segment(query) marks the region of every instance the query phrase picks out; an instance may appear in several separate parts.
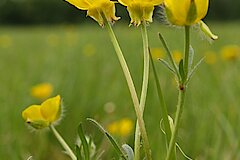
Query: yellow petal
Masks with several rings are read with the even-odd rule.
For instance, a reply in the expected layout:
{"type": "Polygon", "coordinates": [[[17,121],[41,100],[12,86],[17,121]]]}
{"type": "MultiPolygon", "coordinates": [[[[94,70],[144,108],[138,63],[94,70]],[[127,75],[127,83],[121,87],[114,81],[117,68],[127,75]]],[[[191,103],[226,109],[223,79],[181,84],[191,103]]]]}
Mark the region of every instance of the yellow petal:
{"type": "Polygon", "coordinates": [[[90,0],[65,0],[68,2],[78,8],[82,10],[86,10],[91,6],[91,2],[88,1],[90,0]]]}
{"type": "Polygon", "coordinates": [[[126,6],[130,5],[133,1],[134,0],[118,0],[119,3],[125,6],[126,6]]]}
{"type": "Polygon", "coordinates": [[[46,127],[49,126],[49,122],[45,120],[41,113],[40,108],[41,110],[41,106],[39,105],[33,105],[27,108],[22,112],[22,116],[25,121],[34,128],[37,129],[41,129],[46,127]]]}
{"type": "Polygon", "coordinates": [[[164,2],[163,1],[163,0],[145,0],[145,2],[147,2],[155,6],[155,5],[159,5],[164,2]]]}
{"type": "Polygon", "coordinates": [[[175,25],[185,25],[190,5],[190,0],[165,0],[164,3],[166,7],[166,10],[168,18],[171,23],[175,25]]]}
{"type": "Polygon", "coordinates": [[[195,21],[196,24],[198,22],[206,16],[208,10],[209,0],[195,0],[197,12],[197,19],[195,21]]]}
{"type": "Polygon", "coordinates": [[[40,110],[42,115],[45,119],[51,123],[55,121],[59,118],[61,111],[60,102],[61,104],[61,99],[59,95],[58,96],[51,98],[48,99],[41,104],[41,110],[40,110]]]}

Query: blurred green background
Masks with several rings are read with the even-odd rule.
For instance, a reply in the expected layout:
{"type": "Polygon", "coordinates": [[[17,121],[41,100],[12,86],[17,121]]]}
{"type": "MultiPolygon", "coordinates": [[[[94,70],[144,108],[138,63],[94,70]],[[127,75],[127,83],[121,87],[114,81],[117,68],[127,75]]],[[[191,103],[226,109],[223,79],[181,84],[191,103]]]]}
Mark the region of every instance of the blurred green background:
{"type": "MultiPolygon", "coordinates": [[[[117,120],[128,117],[135,123],[135,117],[131,99],[122,71],[106,31],[90,18],[85,18],[86,12],[77,10],[63,1],[31,0],[0,0],[0,7],[0,122],[0,159],[23,160],[32,155],[35,160],[68,159],[62,152],[62,148],[49,130],[33,131],[26,126],[21,116],[22,110],[32,104],[38,104],[42,102],[30,95],[31,86],[44,82],[52,83],[54,90],[52,96],[59,94],[63,97],[65,107],[64,116],[60,124],[56,127],[73,149],[76,139],[78,123],[82,120],[87,134],[94,138],[98,150],[104,150],[103,159],[111,159],[117,156],[109,143],[92,125],[85,121],[85,117],[91,117],[96,119],[105,127],[117,120]],[[110,105],[111,111],[108,110],[110,105]]],[[[210,27],[220,38],[212,44],[200,34],[198,30],[192,29],[192,45],[195,51],[195,63],[205,55],[205,59],[190,83],[178,138],[178,143],[188,156],[201,160],[240,160],[240,151],[239,140],[240,130],[239,126],[240,118],[240,77],[239,73],[240,65],[240,30],[239,14],[240,0],[211,0],[209,13],[205,19],[210,27]]],[[[115,31],[133,76],[138,94],[140,94],[143,63],[142,44],[140,28],[128,27],[129,19],[125,8],[117,5],[117,15],[123,17],[114,26],[115,31]]],[[[146,108],[145,119],[154,159],[159,160],[165,156],[165,150],[164,135],[161,131],[159,125],[161,118],[161,114],[153,77],[151,72],[146,108]]],[[[157,35],[158,31],[164,35],[171,49],[178,52],[183,52],[183,42],[184,30],[180,28],[174,28],[160,24],[157,19],[148,27],[150,46],[155,56],[167,59],[157,35]]],[[[177,98],[177,87],[173,77],[162,64],[156,60],[155,62],[170,115],[174,117],[177,98]]],[[[133,147],[133,131],[127,136],[114,135],[120,144],[127,143],[133,147]]],[[[180,153],[178,159],[184,159],[180,153]]]]}

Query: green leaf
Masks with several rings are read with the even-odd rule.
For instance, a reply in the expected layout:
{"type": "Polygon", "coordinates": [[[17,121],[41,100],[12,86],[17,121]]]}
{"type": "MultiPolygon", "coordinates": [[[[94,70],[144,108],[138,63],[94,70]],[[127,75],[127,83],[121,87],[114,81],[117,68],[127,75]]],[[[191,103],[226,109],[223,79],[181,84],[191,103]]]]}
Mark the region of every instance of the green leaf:
{"type": "Polygon", "coordinates": [[[83,146],[85,160],[90,160],[90,155],[88,143],[85,137],[82,126],[82,123],[80,123],[78,129],[79,138],[80,138],[82,146],[83,146]]]}
{"type": "Polygon", "coordinates": [[[164,60],[159,58],[158,60],[168,69],[175,75],[176,73],[172,67],[170,66],[168,62],[164,60]]]}
{"type": "Polygon", "coordinates": [[[79,147],[77,144],[75,149],[76,151],[77,160],[82,160],[81,151],[80,147],[79,147]]]}
{"type": "Polygon", "coordinates": [[[132,148],[127,144],[123,144],[122,147],[123,148],[127,155],[128,160],[134,160],[134,153],[132,148]]]}
{"type": "Polygon", "coordinates": [[[182,58],[179,64],[179,71],[181,78],[182,82],[183,81],[185,80],[185,76],[183,63],[183,59],[182,58]]]}
{"type": "Polygon", "coordinates": [[[88,121],[92,123],[104,134],[105,134],[105,135],[111,143],[115,149],[116,151],[119,155],[121,157],[125,160],[128,160],[125,154],[122,150],[120,146],[119,146],[114,138],[101,126],[98,122],[93,119],[89,118],[87,118],[88,121]]]}
{"type": "Polygon", "coordinates": [[[194,57],[194,50],[192,46],[190,44],[189,51],[189,60],[188,67],[188,71],[191,71],[194,57]]]}

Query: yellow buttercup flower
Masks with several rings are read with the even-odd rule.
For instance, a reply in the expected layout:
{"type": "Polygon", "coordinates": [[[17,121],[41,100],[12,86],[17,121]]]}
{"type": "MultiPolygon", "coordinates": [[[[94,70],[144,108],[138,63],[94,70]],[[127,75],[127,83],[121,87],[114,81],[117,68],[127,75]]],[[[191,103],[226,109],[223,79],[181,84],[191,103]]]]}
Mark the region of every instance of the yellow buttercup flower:
{"type": "Polygon", "coordinates": [[[61,112],[61,106],[60,108],[61,103],[61,99],[59,95],[58,96],[51,98],[50,98],[45,101],[40,105],[32,105],[27,108],[22,112],[22,116],[25,121],[31,126],[36,129],[41,129],[47,127],[55,122],[60,118],[61,112]]]}
{"type": "Polygon", "coordinates": [[[118,135],[119,136],[124,137],[128,136],[131,132],[133,128],[133,121],[127,118],[125,118],[121,119],[121,120],[110,123],[107,127],[107,130],[112,134],[118,135]]]}
{"type": "Polygon", "coordinates": [[[228,61],[232,61],[237,60],[240,56],[240,47],[236,45],[228,45],[224,46],[221,50],[221,56],[222,60],[228,61]]]}
{"type": "Polygon", "coordinates": [[[131,21],[130,23],[136,26],[138,26],[144,21],[148,22],[152,22],[152,18],[153,14],[154,6],[159,5],[164,1],[162,0],[118,0],[122,5],[127,6],[127,9],[129,13],[130,19],[131,17],[131,21]]]}
{"type": "Polygon", "coordinates": [[[186,26],[188,26],[197,23],[206,16],[208,10],[209,0],[164,0],[164,4],[165,6],[166,12],[168,19],[173,25],[186,26]]]}
{"type": "Polygon", "coordinates": [[[131,132],[133,128],[133,124],[132,120],[128,119],[129,118],[125,118],[120,121],[119,122],[119,134],[124,137],[125,136],[129,135],[131,132]]]}
{"type": "Polygon", "coordinates": [[[79,9],[83,10],[87,10],[87,16],[89,16],[99,23],[100,26],[103,26],[104,24],[104,19],[103,15],[108,20],[106,21],[113,22],[119,19],[119,18],[115,16],[115,6],[114,2],[113,2],[109,0],[65,0],[68,2],[73,5],[79,9]]]}
{"type": "Polygon", "coordinates": [[[151,54],[153,59],[163,59],[165,55],[164,50],[161,48],[152,48],[151,50],[151,54]]]}
{"type": "Polygon", "coordinates": [[[49,83],[41,83],[39,84],[38,84],[32,87],[30,93],[31,91],[31,96],[35,97],[36,98],[41,100],[45,100],[46,98],[50,97],[53,91],[53,86],[49,83]]]}

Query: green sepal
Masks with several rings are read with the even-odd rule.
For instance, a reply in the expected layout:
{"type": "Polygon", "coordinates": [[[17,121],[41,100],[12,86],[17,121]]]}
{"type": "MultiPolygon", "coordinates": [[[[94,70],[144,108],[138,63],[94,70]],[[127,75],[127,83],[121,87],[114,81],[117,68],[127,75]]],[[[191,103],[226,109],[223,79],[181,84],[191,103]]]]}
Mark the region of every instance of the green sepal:
{"type": "Polygon", "coordinates": [[[197,17],[197,10],[196,5],[194,0],[190,0],[192,1],[189,3],[191,3],[187,14],[187,19],[186,20],[187,24],[191,25],[196,19],[197,17]]]}
{"type": "Polygon", "coordinates": [[[37,120],[33,121],[27,121],[26,123],[28,124],[35,129],[42,129],[48,127],[50,125],[48,121],[40,120],[37,120]]]}

